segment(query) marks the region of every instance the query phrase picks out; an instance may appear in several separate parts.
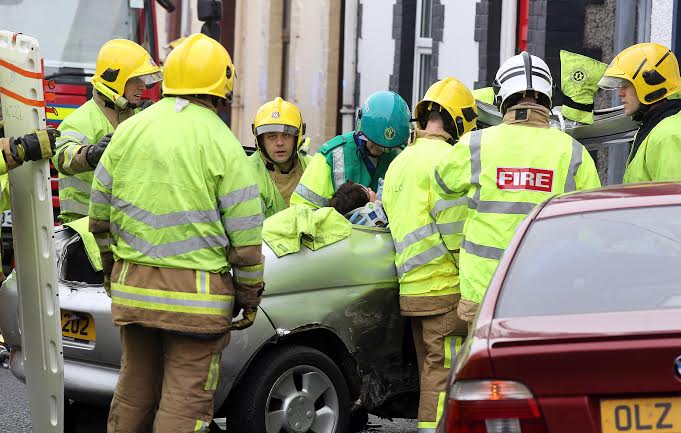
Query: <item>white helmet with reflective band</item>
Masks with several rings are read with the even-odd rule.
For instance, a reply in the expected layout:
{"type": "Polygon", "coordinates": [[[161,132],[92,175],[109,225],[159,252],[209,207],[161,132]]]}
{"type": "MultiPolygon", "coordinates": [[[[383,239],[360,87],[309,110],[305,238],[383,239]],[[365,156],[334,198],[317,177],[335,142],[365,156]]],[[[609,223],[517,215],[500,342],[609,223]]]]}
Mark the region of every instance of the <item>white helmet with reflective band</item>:
{"type": "Polygon", "coordinates": [[[539,103],[550,109],[552,104],[553,80],[547,64],[540,58],[524,51],[520,54],[513,56],[504,62],[497,72],[493,85],[495,96],[495,103],[503,114],[515,98],[508,99],[513,95],[537,97],[539,103]]]}

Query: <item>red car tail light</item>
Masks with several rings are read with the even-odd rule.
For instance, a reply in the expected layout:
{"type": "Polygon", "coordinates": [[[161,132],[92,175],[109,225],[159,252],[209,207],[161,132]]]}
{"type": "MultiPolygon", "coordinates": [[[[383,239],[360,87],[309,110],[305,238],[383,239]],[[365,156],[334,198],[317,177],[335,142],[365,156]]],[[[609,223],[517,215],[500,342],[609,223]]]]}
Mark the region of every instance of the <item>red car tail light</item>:
{"type": "Polygon", "coordinates": [[[466,380],[455,381],[450,391],[447,410],[446,433],[546,433],[546,427],[538,406],[532,394],[526,386],[519,382],[496,380],[466,380]]]}

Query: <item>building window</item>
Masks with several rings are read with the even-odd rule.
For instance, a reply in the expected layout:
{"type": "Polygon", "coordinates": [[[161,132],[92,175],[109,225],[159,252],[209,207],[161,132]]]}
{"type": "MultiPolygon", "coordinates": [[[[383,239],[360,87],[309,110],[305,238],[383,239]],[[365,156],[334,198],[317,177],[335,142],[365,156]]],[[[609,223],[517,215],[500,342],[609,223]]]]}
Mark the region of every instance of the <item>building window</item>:
{"type": "Polygon", "coordinates": [[[432,48],[433,44],[432,33],[432,0],[417,0],[416,17],[416,31],[414,59],[414,74],[412,104],[413,108],[423,96],[429,87],[436,79],[436,74],[432,66],[432,48]]]}

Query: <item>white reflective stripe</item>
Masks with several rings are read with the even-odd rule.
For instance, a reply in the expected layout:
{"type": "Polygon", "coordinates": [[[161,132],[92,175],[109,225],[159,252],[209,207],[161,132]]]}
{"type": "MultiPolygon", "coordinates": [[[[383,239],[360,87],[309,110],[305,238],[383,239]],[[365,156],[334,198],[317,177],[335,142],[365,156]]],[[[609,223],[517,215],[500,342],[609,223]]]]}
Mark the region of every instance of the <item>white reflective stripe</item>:
{"type": "Polygon", "coordinates": [[[91,184],[78,178],[74,176],[69,176],[65,177],[60,177],[58,180],[59,189],[61,190],[69,187],[74,188],[81,192],[85,193],[89,195],[91,188],[91,184]]]}
{"type": "Polygon", "coordinates": [[[344,152],[344,146],[340,145],[342,146],[338,146],[332,150],[332,161],[333,169],[334,189],[336,190],[343,184],[345,183],[345,175],[344,152]]]}
{"type": "Polygon", "coordinates": [[[257,185],[253,185],[233,191],[219,198],[219,205],[220,209],[226,209],[239,203],[247,201],[252,199],[259,198],[260,193],[257,185]]]}
{"type": "Polygon", "coordinates": [[[471,175],[470,184],[474,186],[480,187],[479,183],[480,179],[481,169],[481,162],[480,158],[482,130],[471,131],[471,136],[469,144],[470,154],[471,175]]]}
{"type": "Polygon", "coordinates": [[[89,204],[85,204],[71,199],[60,200],[60,208],[61,212],[69,212],[85,216],[89,214],[89,204]]]}
{"type": "Polygon", "coordinates": [[[157,229],[186,224],[213,223],[220,221],[220,215],[217,209],[205,210],[197,210],[179,211],[158,215],[143,209],[115,196],[112,196],[112,206],[125,214],[129,217],[157,229]]]}
{"type": "Polygon", "coordinates": [[[569,167],[565,183],[564,192],[571,192],[576,190],[576,182],[575,178],[579,168],[582,163],[582,159],[583,147],[577,140],[573,139],[572,142],[572,153],[569,167]]]}
{"type": "Polygon", "coordinates": [[[505,250],[500,248],[493,247],[481,245],[472,242],[468,240],[464,236],[461,247],[468,253],[479,257],[491,259],[495,260],[499,260],[502,256],[505,250]]]}
{"type": "Polygon", "coordinates": [[[431,222],[421,227],[420,227],[404,236],[403,241],[394,241],[394,244],[397,255],[398,254],[402,253],[405,249],[430,236],[438,233],[437,227],[435,223],[431,222]]]}
{"type": "Polygon", "coordinates": [[[69,141],[72,142],[71,138],[72,139],[76,139],[79,143],[86,145],[90,144],[89,140],[87,136],[74,130],[60,131],[60,138],[55,145],[59,146],[63,142],[69,141]]]}
{"type": "Polygon", "coordinates": [[[437,224],[437,229],[441,235],[449,235],[463,232],[464,221],[456,221],[456,222],[437,224]]]}
{"type": "Polygon", "coordinates": [[[417,433],[436,433],[436,428],[418,428],[417,433]]]}
{"type": "Polygon", "coordinates": [[[262,224],[264,217],[262,214],[248,216],[240,217],[232,217],[222,216],[222,222],[225,229],[228,233],[256,228],[263,225],[262,224]]]}
{"type": "Polygon", "coordinates": [[[262,280],[264,276],[264,269],[259,271],[243,271],[237,268],[234,268],[235,278],[237,280],[245,279],[256,280],[262,280]]]}
{"type": "Polygon", "coordinates": [[[113,186],[113,180],[111,176],[108,172],[104,165],[100,163],[97,167],[94,172],[94,177],[98,179],[102,185],[106,187],[107,189],[111,190],[113,186]]]}
{"type": "Polygon", "coordinates": [[[462,205],[468,205],[469,201],[470,201],[468,197],[465,196],[455,200],[444,200],[442,199],[437,201],[431,210],[430,215],[435,219],[438,213],[444,210],[454,207],[462,205]]]}
{"type": "Polygon", "coordinates": [[[230,300],[222,301],[192,300],[149,295],[144,295],[136,293],[131,293],[124,291],[113,289],[111,293],[113,297],[135,301],[139,301],[148,303],[195,308],[204,308],[217,309],[230,311],[234,302],[230,300]]]}
{"type": "Polygon", "coordinates": [[[325,207],[329,205],[329,199],[317,194],[311,190],[301,183],[296,186],[295,192],[306,200],[320,207],[325,207]]]}
{"type": "Polygon", "coordinates": [[[426,264],[449,253],[446,247],[441,243],[438,244],[406,260],[398,269],[398,276],[401,277],[408,272],[418,267],[426,264]]]}
{"type": "Polygon", "coordinates": [[[217,235],[202,237],[195,237],[183,240],[158,245],[154,245],[132,234],[121,229],[118,224],[111,223],[111,233],[117,236],[128,244],[132,248],[142,254],[152,258],[161,258],[183,254],[207,248],[221,247],[225,248],[229,248],[229,241],[227,237],[223,235],[217,235]]]}
{"type": "Polygon", "coordinates": [[[199,293],[204,294],[208,294],[207,283],[209,276],[208,278],[207,272],[203,271],[198,271],[198,277],[199,283],[198,285],[199,293]]]}
{"type": "Polygon", "coordinates": [[[434,174],[436,181],[442,190],[447,194],[454,194],[456,193],[449,188],[441,177],[436,167],[436,169],[434,170],[434,174]]]}
{"type": "Polygon", "coordinates": [[[525,202],[487,201],[473,200],[469,203],[471,209],[473,209],[480,213],[516,214],[521,215],[527,215],[533,210],[536,205],[535,203],[525,202]]]}
{"type": "Polygon", "coordinates": [[[90,194],[90,199],[91,203],[109,205],[111,205],[112,200],[112,196],[110,193],[106,193],[95,189],[93,189],[90,194]]]}

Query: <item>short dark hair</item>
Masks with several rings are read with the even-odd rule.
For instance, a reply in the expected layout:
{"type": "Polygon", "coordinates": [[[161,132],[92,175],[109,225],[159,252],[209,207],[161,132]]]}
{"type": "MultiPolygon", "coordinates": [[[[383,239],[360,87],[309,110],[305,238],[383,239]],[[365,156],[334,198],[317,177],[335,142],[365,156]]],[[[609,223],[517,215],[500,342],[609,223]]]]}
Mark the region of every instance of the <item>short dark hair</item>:
{"type": "Polygon", "coordinates": [[[362,185],[349,180],[347,182],[341,185],[331,198],[329,205],[337,210],[340,214],[344,215],[355,209],[366,205],[369,201],[365,187],[362,185]]]}

